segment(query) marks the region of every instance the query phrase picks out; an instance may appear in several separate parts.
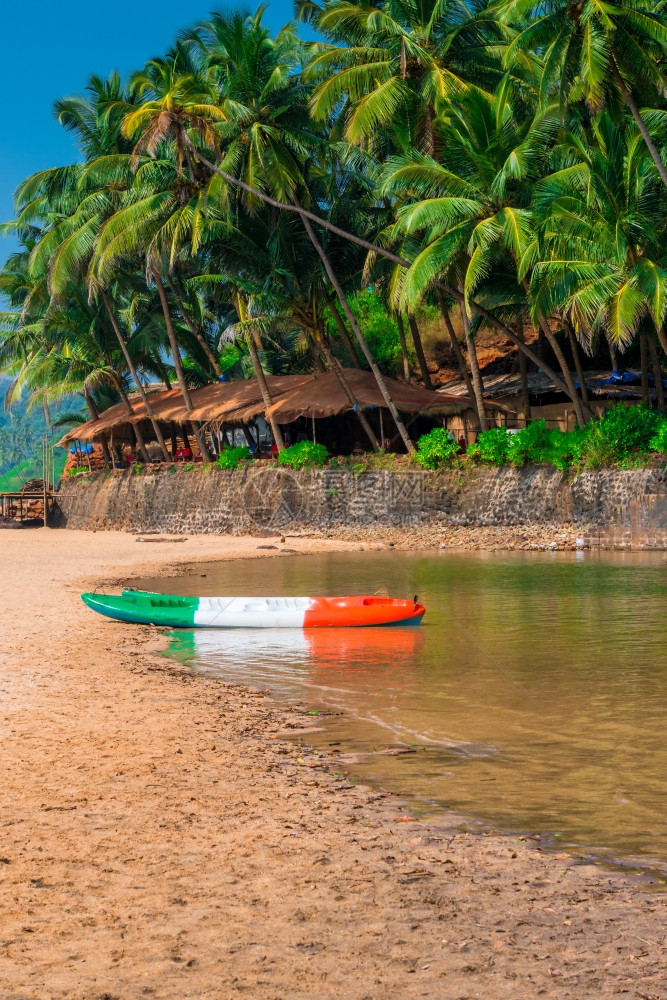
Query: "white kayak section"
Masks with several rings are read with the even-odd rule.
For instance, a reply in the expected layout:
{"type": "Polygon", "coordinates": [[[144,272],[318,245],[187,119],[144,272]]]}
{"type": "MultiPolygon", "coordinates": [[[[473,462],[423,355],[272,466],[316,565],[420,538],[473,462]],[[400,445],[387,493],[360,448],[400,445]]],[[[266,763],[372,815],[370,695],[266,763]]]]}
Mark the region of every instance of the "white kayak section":
{"type": "Polygon", "coordinates": [[[193,624],[198,627],[257,628],[303,628],[306,611],[311,607],[311,598],[303,597],[201,597],[194,613],[193,624]]]}

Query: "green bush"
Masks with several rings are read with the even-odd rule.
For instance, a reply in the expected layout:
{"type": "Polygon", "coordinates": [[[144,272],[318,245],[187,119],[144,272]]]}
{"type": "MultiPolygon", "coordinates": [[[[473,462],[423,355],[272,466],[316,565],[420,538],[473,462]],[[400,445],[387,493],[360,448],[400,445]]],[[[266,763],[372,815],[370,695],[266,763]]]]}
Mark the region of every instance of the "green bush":
{"type": "Polygon", "coordinates": [[[239,446],[237,447],[229,447],[222,450],[216,461],[217,468],[231,470],[236,470],[242,463],[246,462],[250,459],[251,455],[250,449],[246,446],[239,446]]]}
{"type": "Polygon", "coordinates": [[[667,418],[643,405],[629,407],[619,404],[603,413],[600,419],[569,432],[547,428],[545,419],[536,420],[517,433],[511,434],[503,428],[494,428],[480,434],[477,442],[468,448],[469,457],[484,464],[500,466],[509,463],[519,468],[529,463],[550,463],[563,472],[574,466],[601,467],[618,466],[623,467],[642,462],[642,457],[650,452],[667,453],[667,418]]]}
{"type": "Polygon", "coordinates": [[[663,416],[657,430],[649,442],[649,452],[667,453],[667,420],[663,416]]]}
{"type": "Polygon", "coordinates": [[[437,427],[419,438],[414,459],[418,464],[427,469],[434,470],[453,464],[460,452],[460,448],[457,442],[451,438],[449,433],[444,427],[437,427]]]}
{"type": "Polygon", "coordinates": [[[469,446],[467,454],[473,459],[487,465],[502,465],[508,463],[512,437],[504,427],[490,429],[479,434],[477,442],[469,446]]]}
{"type": "Polygon", "coordinates": [[[296,469],[301,469],[305,467],[321,467],[325,465],[329,456],[328,450],[324,445],[306,441],[301,441],[279,452],[278,460],[280,464],[296,469]]]}
{"type": "Polygon", "coordinates": [[[510,460],[515,467],[521,467],[528,463],[550,463],[562,471],[566,471],[571,465],[579,463],[586,445],[587,435],[586,431],[577,430],[570,432],[547,428],[545,419],[540,419],[529,424],[517,434],[511,436],[509,455],[510,460]]]}
{"type": "Polygon", "coordinates": [[[67,472],[68,477],[72,477],[81,473],[88,473],[89,471],[88,466],[78,466],[71,469],[67,472]]]}
{"type": "Polygon", "coordinates": [[[590,467],[597,467],[615,465],[626,465],[633,456],[648,452],[651,448],[651,441],[665,422],[664,417],[644,405],[627,407],[620,403],[605,412],[600,419],[587,425],[586,429],[585,462],[590,467]]]}

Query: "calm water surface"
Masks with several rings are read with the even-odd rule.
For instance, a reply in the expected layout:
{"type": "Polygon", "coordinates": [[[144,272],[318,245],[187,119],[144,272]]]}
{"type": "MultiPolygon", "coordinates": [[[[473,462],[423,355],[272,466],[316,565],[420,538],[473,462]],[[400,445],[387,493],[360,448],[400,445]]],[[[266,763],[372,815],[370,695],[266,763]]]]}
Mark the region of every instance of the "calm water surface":
{"type": "Polygon", "coordinates": [[[388,591],[394,596],[418,595],[428,610],[421,628],[354,630],[187,631],[178,634],[171,651],[196,669],[227,679],[271,688],[278,696],[344,712],[327,723],[325,741],[341,740],[351,773],[503,830],[531,830],[585,851],[667,869],[666,743],[667,671],[665,612],[667,605],[667,554],[394,554],[361,552],[196,566],[190,574],[172,581],[141,581],[141,586],[185,594],[327,594],[388,591]],[[417,750],[394,757],[386,750],[399,747],[417,750]]]}

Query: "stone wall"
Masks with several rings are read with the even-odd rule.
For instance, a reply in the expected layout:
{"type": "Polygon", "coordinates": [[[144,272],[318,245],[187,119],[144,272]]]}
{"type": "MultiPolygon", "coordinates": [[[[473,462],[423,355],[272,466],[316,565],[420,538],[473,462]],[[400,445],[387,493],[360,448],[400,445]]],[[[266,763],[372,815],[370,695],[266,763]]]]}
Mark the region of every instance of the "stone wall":
{"type": "Polygon", "coordinates": [[[266,464],[233,473],[209,467],[177,467],[95,473],[64,480],[58,499],[60,526],[73,528],[130,530],[138,532],[265,534],[333,531],[377,528],[380,535],[392,528],[437,528],[452,525],[572,527],[591,544],[614,547],[667,548],[667,469],[587,471],[571,480],[550,466],[494,469],[474,468],[436,473],[413,471],[367,471],[362,473],[333,469],[297,472],[266,464]]]}

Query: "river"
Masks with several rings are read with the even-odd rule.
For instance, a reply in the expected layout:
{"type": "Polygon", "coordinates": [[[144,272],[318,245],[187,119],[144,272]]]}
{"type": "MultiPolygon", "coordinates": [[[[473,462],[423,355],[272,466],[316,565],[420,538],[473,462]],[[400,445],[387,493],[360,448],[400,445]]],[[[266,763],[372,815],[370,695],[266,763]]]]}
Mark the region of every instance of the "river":
{"type": "Polygon", "coordinates": [[[323,739],[348,773],[410,797],[417,809],[446,809],[469,824],[511,832],[534,832],[567,849],[667,873],[667,828],[665,802],[667,759],[666,553],[397,553],[359,552],[198,565],[178,580],[138,580],[136,586],[182,594],[221,595],[318,595],[386,591],[399,598],[417,595],[428,611],[420,628],[340,630],[184,631],[173,640],[171,652],[194,668],[227,680],[268,688],[283,700],[305,703],[312,712],[341,712],[327,719],[323,739]]]}

